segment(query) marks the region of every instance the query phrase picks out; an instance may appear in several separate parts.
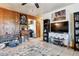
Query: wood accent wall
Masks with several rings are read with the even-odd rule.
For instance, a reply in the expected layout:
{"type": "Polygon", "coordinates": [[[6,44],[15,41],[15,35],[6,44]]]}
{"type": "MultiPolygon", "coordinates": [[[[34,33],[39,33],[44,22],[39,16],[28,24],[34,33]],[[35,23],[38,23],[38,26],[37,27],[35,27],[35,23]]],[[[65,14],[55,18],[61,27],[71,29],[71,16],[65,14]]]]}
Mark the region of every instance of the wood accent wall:
{"type": "Polygon", "coordinates": [[[38,37],[42,36],[39,34],[41,34],[40,30],[41,32],[40,28],[40,24],[41,25],[37,20],[36,23],[36,33],[37,37],[38,37]]]}
{"type": "MultiPolygon", "coordinates": [[[[21,13],[9,10],[8,9],[0,8],[0,35],[5,35],[6,33],[7,32],[11,34],[14,34],[19,31],[19,21],[20,15],[21,13]]],[[[27,15],[27,18],[30,19],[35,19],[36,21],[36,33],[37,37],[40,37],[40,27],[39,22],[38,22],[36,17],[29,15],[27,15]]]]}
{"type": "Polygon", "coordinates": [[[41,17],[37,16],[36,19],[36,27],[37,33],[36,31],[37,37],[41,37],[41,28],[42,30],[41,26],[42,24],[41,20],[42,22],[41,17]]]}
{"type": "Polygon", "coordinates": [[[1,8],[0,9],[0,35],[5,35],[6,32],[10,33],[8,34],[13,34],[19,30],[19,23],[18,25],[19,17],[19,13],[8,10],[1,8]]]}
{"type": "Polygon", "coordinates": [[[35,16],[27,15],[28,20],[29,19],[33,19],[34,20],[35,19],[36,21],[36,17],[35,16]]]}

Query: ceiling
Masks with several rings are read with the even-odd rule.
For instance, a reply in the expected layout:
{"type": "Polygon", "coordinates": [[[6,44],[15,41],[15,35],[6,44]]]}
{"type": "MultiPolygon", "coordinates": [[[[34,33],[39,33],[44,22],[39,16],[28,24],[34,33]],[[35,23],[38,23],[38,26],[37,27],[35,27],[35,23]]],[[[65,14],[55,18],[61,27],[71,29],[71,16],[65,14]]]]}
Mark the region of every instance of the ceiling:
{"type": "Polygon", "coordinates": [[[71,4],[72,3],[39,3],[39,7],[41,8],[36,8],[34,4],[35,3],[27,3],[26,5],[22,6],[21,3],[0,3],[0,7],[1,7],[12,10],[16,11],[27,14],[35,16],[40,15],[46,13],[47,13],[54,10],[59,8],[64,7],[71,4]]]}

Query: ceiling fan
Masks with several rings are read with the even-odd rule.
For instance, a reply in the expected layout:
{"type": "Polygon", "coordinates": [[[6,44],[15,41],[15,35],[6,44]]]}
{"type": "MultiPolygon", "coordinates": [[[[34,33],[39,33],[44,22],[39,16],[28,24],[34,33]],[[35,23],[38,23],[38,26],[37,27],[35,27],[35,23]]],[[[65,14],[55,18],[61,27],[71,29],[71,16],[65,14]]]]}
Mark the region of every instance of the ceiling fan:
{"type": "MultiPolygon", "coordinates": [[[[39,4],[38,3],[34,3],[37,9],[38,7],[39,9],[39,4]]],[[[27,4],[28,3],[22,3],[21,5],[23,6],[27,4]]]]}

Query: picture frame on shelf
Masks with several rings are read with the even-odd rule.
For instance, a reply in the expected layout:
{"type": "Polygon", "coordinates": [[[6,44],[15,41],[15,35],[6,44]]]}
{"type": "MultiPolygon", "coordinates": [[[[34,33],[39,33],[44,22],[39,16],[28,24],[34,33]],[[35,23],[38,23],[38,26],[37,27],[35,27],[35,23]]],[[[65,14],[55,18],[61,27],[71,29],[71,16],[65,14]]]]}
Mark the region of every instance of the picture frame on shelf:
{"type": "Polygon", "coordinates": [[[53,21],[65,20],[66,20],[66,10],[65,9],[63,10],[58,11],[54,13],[53,13],[51,17],[53,18],[53,21]]]}

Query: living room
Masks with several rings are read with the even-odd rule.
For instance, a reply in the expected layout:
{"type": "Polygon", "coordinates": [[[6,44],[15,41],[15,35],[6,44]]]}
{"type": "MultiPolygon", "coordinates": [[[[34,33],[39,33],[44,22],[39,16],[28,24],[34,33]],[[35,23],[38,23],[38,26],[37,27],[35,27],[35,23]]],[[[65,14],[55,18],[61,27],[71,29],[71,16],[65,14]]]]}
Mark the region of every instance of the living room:
{"type": "Polygon", "coordinates": [[[8,55],[15,56],[13,55],[27,56],[31,55],[32,56],[40,55],[43,56],[52,55],[50,56],[57,55],[55,56],[68,55],[78,55],[79,52],[76,50],[79,50],[79,43],[78,45],[79,41],[78,34],[79,34],[78,27],[79,23],[78,23],[79,6],[78,8],[79,3],[0,3],[0,48],[1,52],[0,50],[0,55],[5,56],[10,56],[8,55]],[[73,51],[71,52],[69,54],[69,51],[73,51]],[[59,53],[61,52],[63,51],[63,53],[59,53]],[[5,53],[3,52],[4,50],[5,52],[5,53]],[[66,51],[63,50],[65,49],[66,51]],[[27,51],[28,53],[25,52],[27,51]],[[20,47],[20,51],[19,49],[20,47]],[[66,52],[67,50],[67,54],[66,52]],[[13,48],[14,47],[16,48],[13,48]],[[13,51],[15,52],[12,52],[13,51]],[[36,51],[38,52],[35,52],[36,51]],[[51,52],[48,52],[49,51],[51,52]],[[59,52],[56,52],[57,51],[59,52]],[[10,52],[12,53],[9,53],[10,52]],[[21,52],[23,53],[20,53],[21,52]]]}

